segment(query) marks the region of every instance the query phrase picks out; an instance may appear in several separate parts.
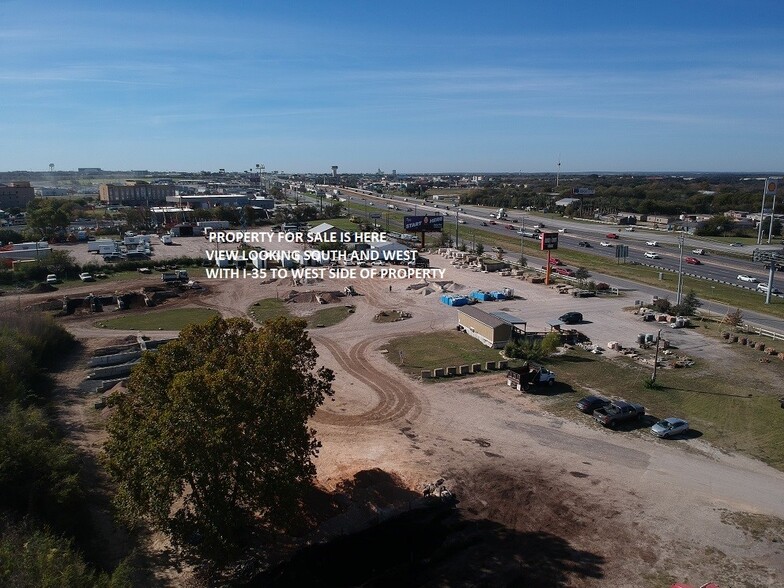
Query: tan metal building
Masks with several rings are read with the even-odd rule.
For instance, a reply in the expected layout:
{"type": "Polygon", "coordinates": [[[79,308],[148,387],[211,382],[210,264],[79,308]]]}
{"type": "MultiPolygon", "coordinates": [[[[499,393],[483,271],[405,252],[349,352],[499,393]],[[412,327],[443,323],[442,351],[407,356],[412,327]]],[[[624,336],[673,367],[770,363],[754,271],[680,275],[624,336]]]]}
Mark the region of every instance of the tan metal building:
{"type": "Polygon", "coordinates": [[[474,337],[480,341],[485,345],[492,348],[503,348],[512,338],[513,326],[497,317],[472,306],[468,306],[458,308],[458,326],[468,334],[474,337]]]}

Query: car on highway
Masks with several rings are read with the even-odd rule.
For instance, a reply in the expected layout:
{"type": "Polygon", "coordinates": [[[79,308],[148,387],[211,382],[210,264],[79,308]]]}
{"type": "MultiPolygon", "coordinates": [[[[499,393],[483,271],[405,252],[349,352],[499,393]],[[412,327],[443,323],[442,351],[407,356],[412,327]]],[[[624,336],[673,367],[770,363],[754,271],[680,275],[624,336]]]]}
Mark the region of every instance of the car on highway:
{"type": "Polygon", "coordinates": [[[590,248],[593,246],[587,241],[580,241],[578,244],[581,247],[590,248]]]}
{"type": "MultiPolygon", "coordinates": [[[[763,283],[759,283],[757,286],[757,291],[763,293],[767,293],[768,291],[768,285],[763,283]]],[[[773,287],[770,292],[772,294],[781,294],[781,292],[778,288],[773,287]]]]}
{"type": "Polygon", "coordinates": [[[551,258],[549,262],[550,265],[555,266],[559,266],[564,265],[562,261],[558,258],[551,258]]]}
{"type": "Polygon", "coordinates": [[[94,281],[93,277],[90,273],[86,272],[82,272],[84,273],[80,273],[78,277],[79,277],[81,281],[85,282],[90,281],[94,281]]]}
{"type": "Polygon", "coordinates": [[[591,395],[579,400],[576,404],[576,408],[580,411],[586,414],[592,414],[594,410],[607,406],[611,402],[607,399],[599,396],[591,395]]]}
{"type": "Polygon", "coordinates": [[[461,224],[466,224],[466,221],[464,220],[459,220],[458,223],[461,224]]]}
{"type": "Polygon", "coordinates": [[[647,251],[643,254],[646,258],[655,259],[660,259],[660,256],[656,253],[651,251],[647,251]]]}
{"type": "Polygon", "coordinates": [[[625,228],[625,231],[630,232],[634,232],[635,230],[635,228],[630,226],[630,227],[625,228]]]}
{"type": "Polygon", "coordinates": [[[565,228],[561,228],[557,230],[559,231],[557,232],[562,233],[567,233],[567,229],[565,228]]]}
{"type": "Polygon", "coordinates": [[[488,223],[486,221],[482,221],[481,226],[488,226],[488,223]]]}
{"type": "Polygon", "coordinates": [[[702,262],[698,259],[693,257],[685,257],[684,260],[687,264],[697,265],[701,265],[702,262]]]}
{"type": "Polygon", "coordinates": [[[651,433],[656,436],[662,438],[670,438],[677,435],[685,433],[689,430],[689,423],[682,419],[673,417],[669,417],[659,421],[651,427],[651,433]]]}
{"type": "Polygon", "coordinates": [[[558,320],[566,324],[575,324],[583,322],[583,316],[580,312],[570,311],[560,316],[558,320]]]}
{"type": "Polygon", "coordinates": [[[757,283],[760,281],[756,278],[745,274],[741,274],[737,276],[737,280],[740,281],[752,283],[757,283]]]}
{"type": "Polygon", "coordinates": [[[705,255],[705,250],[700,248],[696,249],[693,249],[692,252],[693,254],[700,255],[705,255]]]}
{"type": "Polygon", "coordinates": [[[505,228],[509,230],[516,230],[515,226],[512,224],[507,224],[505,228]]]}
{"type": "Polygon", "coordinates": [[[615,233],[609,233],[605,235],[607,239],[619,239],[619,236],[615,233]]]}
{"type": "Polygon", "coordinates": [[[573,277],[575,276],[575,272],[571,268],[559,267],[554,267],[550,266],[552,267],[552,271],[560,275],[568,276],[569,277],[573,277]]]}
{"type": "Polygon", "coordinates": [[[612,247],[613,245],[612,243],[605,241],[601,241],[600,244],[600,246],[607,247],[612,247]]]}
{"type": "Polygon", "coordinates": [[[491,225],[495,225],[497,224],[496,221],[491,221],[493,220],[489,221],[490,226],[491,225]]]}
{"type": "Polygon", "coordinates": [[[730,243],[729,247],[742,247],[745,245],[742,243],[738,242],[737,242],[730,243]]]}
{"type": "Polygon", "coordinates": [[[648,241],[645,243],[649,246],[657,247],[659,246],[658,241],[652,240],[648,241]]]}

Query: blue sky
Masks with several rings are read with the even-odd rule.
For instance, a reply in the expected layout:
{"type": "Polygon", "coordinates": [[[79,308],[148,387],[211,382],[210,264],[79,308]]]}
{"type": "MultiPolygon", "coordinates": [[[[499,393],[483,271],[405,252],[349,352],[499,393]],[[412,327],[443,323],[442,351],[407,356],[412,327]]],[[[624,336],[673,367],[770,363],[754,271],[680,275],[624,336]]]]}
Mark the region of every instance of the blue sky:
{"type": "Polygon", "coordinates": [[[51,161],[57,169],[244,170],[262,162],[269,171],[328,172],[332,164],[347,172],[387,171],[410,172],[552,172],[560,156],[562,171],[779,171],[784,169],[784,4],[778,1],[610,1],[596,0],[533,2],[397,1],[291,1],[41,2],[0,0],[0,170],[46,170],[51,161]]]}

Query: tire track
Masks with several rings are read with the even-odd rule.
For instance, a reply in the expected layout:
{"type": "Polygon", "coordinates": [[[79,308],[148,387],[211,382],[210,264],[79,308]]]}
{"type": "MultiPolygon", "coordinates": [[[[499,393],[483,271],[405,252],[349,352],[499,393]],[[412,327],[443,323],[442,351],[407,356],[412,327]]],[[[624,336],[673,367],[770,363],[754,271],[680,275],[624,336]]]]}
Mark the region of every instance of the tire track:
{"type": "Polygon", "coordinates": [[[378,398],[377,404],[369,410],[359,414],[345,415],[333,413],[320,408],[313,420],[321,423],[341,426],[376,425],[405,418],[409,421],[416,419],[422,412],[422,402],[407,385],[372,367],[367,356],[368,347],[377,339],[367,339],[353,346],[347,351],[337,343],[322,337],[313,337],[314,341],[323,346],[330,352],[343,370],[368,387],[378,398]]]}

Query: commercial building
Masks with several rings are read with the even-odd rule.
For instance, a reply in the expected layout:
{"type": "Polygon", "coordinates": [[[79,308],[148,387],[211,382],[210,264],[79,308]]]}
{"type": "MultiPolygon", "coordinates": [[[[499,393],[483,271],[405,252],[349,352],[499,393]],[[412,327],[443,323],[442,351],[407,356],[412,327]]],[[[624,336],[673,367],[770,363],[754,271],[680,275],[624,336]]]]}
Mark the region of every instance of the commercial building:
{"type": "Polygon", "coordinates": [[[27,205],[35,196],[35,191],[28,181],[17,181],[7,184],[0,184],[0,209],[8,211],[14,208],[18,208],[22,210],[26,209],[27,205]]]}
{"type": "Polygon", "coordinates": [[[152,184],[142,181],[127,181],[123,184],[102,184],[99,189],[99,199],[103,204],[114,205],[143,206],[165,204],[168,197],[172,197],[176,194],[174,185],[160,185],[152,184]]]}
{"type": "Polygon", "coordinates": [[[477,339],[485,345],[492,348],[502,348],[512,339],[513,333],[513,326],[500,318],[472,306],[461,307],[458,311],[458,325],[463,331],[477,339]]]}
{"type": "Polygon", "coordinates": [[[194,209],[203,208],[210,208],[218,206],[235,207],[243,207],[249,204],[256,204],[256,201],[246,194],[209,194],[187,195],[175,195],[172,191],[172,195],[167,195],[166,201],[169,205],[180,206],[187,206],[194,209]]]}

